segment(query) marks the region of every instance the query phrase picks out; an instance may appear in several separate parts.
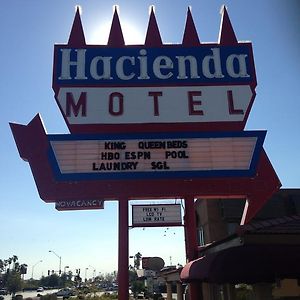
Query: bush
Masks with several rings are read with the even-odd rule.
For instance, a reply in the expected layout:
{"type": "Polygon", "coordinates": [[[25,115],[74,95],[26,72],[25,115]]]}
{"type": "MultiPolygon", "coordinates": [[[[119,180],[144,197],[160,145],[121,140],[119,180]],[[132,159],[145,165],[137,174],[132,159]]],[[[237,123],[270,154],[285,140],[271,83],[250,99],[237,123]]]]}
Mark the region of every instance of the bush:
{"type": "Polygon", "coordinates": [[[245,284],[241,284],[236,287],[236,299],[239,300],[249,300],[253,299],[253,292],[251,287],[245,284]]]}
{"type": "Polygon", "coordinates": [[[40,298],[40,300],[57,300],[57,298],[56,294],[48,294],[46,295],[42,295],[40,298]]]}
{"type": "Polygon", "coordinates": [[[113,300],[118,299],[117,293],[114,293],[110,294],[106,293],[101,296],[92,296],[90,295],[83,298],[78,297],[74,299],[77,300],[83,300],[81,299],[90,300],[113,300]]]}
{"type": "Polygon", "coordinates": [[[98,298],[100,299],[98,300],[113,300],[118,299],[118,297],[117,293],[112,293],[114,294],[104,294],[98,298]]]}

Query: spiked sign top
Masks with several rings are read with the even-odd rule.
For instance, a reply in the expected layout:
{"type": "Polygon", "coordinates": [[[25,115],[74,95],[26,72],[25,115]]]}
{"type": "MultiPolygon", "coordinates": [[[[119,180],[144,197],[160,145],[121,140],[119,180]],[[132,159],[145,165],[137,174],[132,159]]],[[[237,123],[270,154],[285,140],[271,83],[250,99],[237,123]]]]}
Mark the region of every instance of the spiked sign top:
{"type": "Polygon", "coordinates": [[[144,45],[125,45],[124,39],[118,14],[115,9],[107,45],[87,45],[78,9],[76,13],[68,43],[63,45],[55,45],[54,53],[53,86],[55,97],[71,133],[136,132],[184,131],[206,131],[243,130],[255,96],[256,78],[251,43],[237,41],[225,7],[223,10],[218,43],[201,43],[197,33],[190,9],[188,9],[182,44],[163,44],[153,9],[151,11],[144,45]]]}

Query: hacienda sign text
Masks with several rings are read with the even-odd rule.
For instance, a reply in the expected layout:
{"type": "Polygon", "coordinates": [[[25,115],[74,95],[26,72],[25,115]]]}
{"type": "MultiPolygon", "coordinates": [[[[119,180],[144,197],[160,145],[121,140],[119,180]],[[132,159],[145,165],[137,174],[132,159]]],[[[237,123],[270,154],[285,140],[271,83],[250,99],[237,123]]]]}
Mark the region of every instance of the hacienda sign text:
{"type": "Polygon", "coordinates": [[[210,83],[218,84],[231,83],[235,82],[240,83],[248,83],[253,80],[254,72],[254,65],[252,59],[251,47],[244,45],[231,47],[211,46],[202,46],[198,48],[151,48],[147,49],[132,47],[124,49],[120,53],[119,49],[108,49],[105,47],[91,47],[83,49],[66,48],[59,45],[55,47],[55,55],[56,63],[54,71],[55,81],[60,85],[64,85],[85,84],[90,86],[97,85],[107,86],[120,85],[130,85],[139,86],[161,84],[189,84],[194,83],[198,85],[210,83]]]}

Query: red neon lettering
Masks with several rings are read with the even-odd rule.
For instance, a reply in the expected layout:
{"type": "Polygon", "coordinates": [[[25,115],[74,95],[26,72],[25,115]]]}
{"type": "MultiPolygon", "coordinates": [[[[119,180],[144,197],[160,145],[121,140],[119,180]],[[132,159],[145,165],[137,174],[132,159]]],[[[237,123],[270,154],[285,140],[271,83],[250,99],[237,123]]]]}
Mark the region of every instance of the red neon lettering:
{"type": "Polygon", "coordinates": [[[153,96],[154,112],[154,116],[159,116],[159,110],[158,97],[163,95],[163,93],[162,92],[158,92],[152,91],[154,92],[148,92],[149,97],[150,96],[153,96]]]}
{"type": "Polygon", "coordinates": [[[227,92],[228,106],[229,110],[229,114],[244,114],[244,111],[241,109],[235,109],[233,99],[233,94],[231,90],[228,90],[227,92]]]}
{"type": "Polygon", "coordinates": [[[116,92],[112,93],[111,93],[109,97],[109,113],[114,116],[119,116],[123,114],[124,110],[124,98],[123,94],[116,92]],[[114,99],[117,99],[118,101],[118,110],[114,110],[114,99]]]}
{"type": "Polygon", "coordinates": [[[73,93],[69,92],[67,92],[66,95],[66,116],[69,117],[71,116],[71,112],[73,112],[74,116],[76,117],[78,116],[80,111],[81,111],[81,117],[86,116],[86,92],[81,92],[81,93],[76,105],[73,95],[73,93]]]}
{"type": "Polygon", "coordinates": [[[198,106],[202,105],[202,101],[198,100],[195,100],[194,97],[200,96],[202,95],[201,91],[189,91],[188,94],[188,101],[189,111],[189,115],[202,115],[204,114],[202,110],[197,110],[195,106],[200,105],[198,106]]]}

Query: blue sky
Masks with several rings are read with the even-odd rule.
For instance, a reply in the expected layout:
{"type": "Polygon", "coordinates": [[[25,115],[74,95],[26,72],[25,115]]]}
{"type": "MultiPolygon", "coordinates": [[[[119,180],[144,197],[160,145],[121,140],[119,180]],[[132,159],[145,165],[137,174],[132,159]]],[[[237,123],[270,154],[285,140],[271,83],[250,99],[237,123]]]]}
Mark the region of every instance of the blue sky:
{"type": "MultiPolygon", "coordinates": [[[[87,275],[92,277],[92,269],[96,268],[97,272],[109,272],[117,269],[117,202],[106,203],[103,211],[57,212],[51,204],[46,204],[39,198],[29,165],[20,159],[8,123],[13,122],[27,124],[36,114],[40,113],[48,133],[68,133],[65,123],[54,100],[54,94],[51,87],[53,48],[54,43],[67,43],[77,3],[82,6],[83,13],[81,17],[85,32],[87,43],[99,43],[104,44],[107,38],[112,15],[112,6],[117,3],[120,7],[120,19],[126,43],[142,43],[148,23],[148,9],[151,4],[156,6],[156,16],[163,42],[181,43],[188,4],[192,6],[193,17],[201,42],[216,42],[218,38],[221,4],[227,5],[230,18],[238,40],[252,41],[257,78],[256,98],[245,129],[254,130],[268,130],[264,147],[281,181],[284,188],[300,188],[300,141],[299,137],[300,123],[299,79],[300,61],[300,22],[298,1],[260,0],[248,1],[227,0],[192,1],[167,0],[159,1],[104,1],[88,0],[84,1],[58,0],[47,1],[27,0],[4,0],[1,4],[0,17],[1,47],[1,70],[0,89],[1,113],[0,132],[2,141],[0,145],[1,187],[0,191],[1,233],[0,259],[7,258],[15,254],[19,257],[21,262],[29,264],[29,276],[34,263],[44,260],[35,267],[34,277],[46,275],[47,269],[58,269],[58,259],[48,250],[53,250],[62,257],[62,266],[70,266],[71,270],[89,268],[87,275]]],[[[168,264],[185,263],[183,228],[130,229],[130,256],[139,251],[145,256],[162,256],[168,264]]],[[[159,203],[154,200],[150,203],[159,203]]]]}

